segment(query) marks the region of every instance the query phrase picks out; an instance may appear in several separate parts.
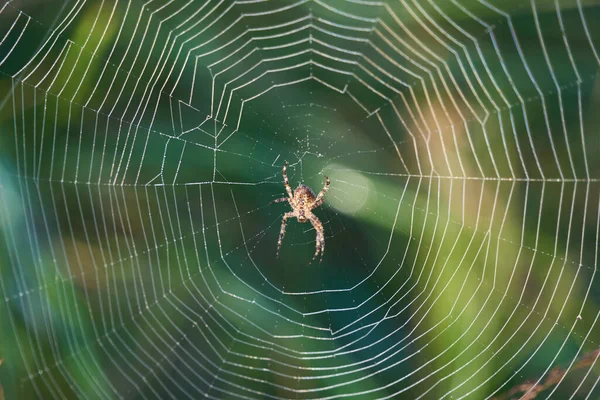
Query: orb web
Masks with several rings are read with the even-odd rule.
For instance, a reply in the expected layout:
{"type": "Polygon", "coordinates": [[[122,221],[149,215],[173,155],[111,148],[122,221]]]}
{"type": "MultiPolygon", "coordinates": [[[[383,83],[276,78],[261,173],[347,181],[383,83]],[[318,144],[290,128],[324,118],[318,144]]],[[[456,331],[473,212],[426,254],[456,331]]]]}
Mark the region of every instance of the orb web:
{"type": "Polygon", "coordinates": [[[3,367],[12,379],[2,383],[6,392],[38,398],[496,398],[528,397],[595,398],[599,392],[597,248],[600,216],[597,117],[598,95],[598,6],[581,0],[545,2],[304,0],[250,1],[67,2],[49,10],[31,2],[8,1],[0,9],[0,119],[3,160],[0,176],[0,231],[2,235],[3,367]],[[287,162],[291,187],[305,183],[317,193],[329,175],[332,184],[323,205],[313,211],[325,226],[325,257],[312,263],[316,231],[290,218],[279,259],[275,257],[281,218],[290,205],[269,203],[285,194],[281,167],[287,162]]]}

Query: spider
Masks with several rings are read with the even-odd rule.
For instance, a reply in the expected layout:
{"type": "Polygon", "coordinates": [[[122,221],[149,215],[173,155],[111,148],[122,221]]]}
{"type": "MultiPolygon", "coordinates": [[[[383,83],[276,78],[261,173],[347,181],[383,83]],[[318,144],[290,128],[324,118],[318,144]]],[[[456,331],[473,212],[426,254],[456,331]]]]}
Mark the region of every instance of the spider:
{"type": "Polygon", "coordinates": [[[324,229],[322,223],[311,211],[324,203],[324,196],[329,188],[330,182],[329,178],[325,176],[326,182],[320,193],[316,197],[312,190],[307,186],[301,184],[292,192],[287,175],[287,170],[288,162],[286,161],[283,167],[283,175],[285,188],[287,192],[288,197],[278,198],[270,203],[288,202],[293,210],[286,213],[283,216],[278,243],[276,256],[278,259],[280,249],[285,233],[287,218],[296,217],[298,222],[303,223],[310,221],[316,231],[316,250],[313,258],[311,262],[315,260],[318,255],[321,254],[321,261],[323,256],[325,243],[324,238],[324,229]]]}

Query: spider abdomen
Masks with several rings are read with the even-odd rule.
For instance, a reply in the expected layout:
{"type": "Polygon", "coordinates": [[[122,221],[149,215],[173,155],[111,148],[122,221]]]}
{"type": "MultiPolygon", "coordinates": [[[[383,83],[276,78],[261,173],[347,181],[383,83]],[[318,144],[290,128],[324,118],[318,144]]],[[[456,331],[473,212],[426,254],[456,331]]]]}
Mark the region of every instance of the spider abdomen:
{"type": "Polygon", "coordinates": [[[313,191],[307,186],[303,185],[299,185],[298,188],[295,189],[294,193],[294,197],[298,202],[299,205],[301,200],[305,204],[303,205],[307,205],[309,204],[315,200],[315,195],[313,191]]]}
{"type": "Polygon", "coordinates": [[[294,192],[294,199],[296,203],[296,215],[298,222],[303,223],[307,222],[310,211],[314,203],[316,198],[314,192],[307,186],[303,185],[299,185],[294,192]]]}

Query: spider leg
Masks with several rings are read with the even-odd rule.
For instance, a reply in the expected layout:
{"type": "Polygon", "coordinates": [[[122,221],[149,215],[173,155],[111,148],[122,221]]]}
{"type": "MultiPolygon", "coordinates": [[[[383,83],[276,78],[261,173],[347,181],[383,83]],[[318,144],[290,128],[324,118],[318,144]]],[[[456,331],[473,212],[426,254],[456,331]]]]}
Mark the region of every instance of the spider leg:
{"type": "Polygon", "coordinates": [[[288,218],[293,217],[294,213],[292,212],[288,212],[286,213],[285,213],[282,219],[282,225],[281,223],[280,233],[279,237],[278,242],[276,257],[278,260],[280,248],[285,234],[286,222],[288,218]]]}
{"type": "Polygon", "coordinates": [[[287,168],[288,164],[287,160],[284,164],[282,172],[283,175],[285,188],[290,199],[293,199],[293,193],[291,188],[289,184],[289,181],[287,175],[287,168]]]}
{"type": "Polygon", "coordinates": [[[281,198],[279,198],[274,200],[269,203],[270,204],[284,202],[289,201],[289,198],[285,197],[281,198]]]}
{"type": "Polygon", "coordinates": [[[322,224],[320,220],[313,214],[309,215],[309,219],[314,228],[316,232],[316,250],[311,263],[315,260],[320,253],[321,255],[319,263],[321,263],[323,258],[325,245],[324,234],[324,229],[322,224]]]}
{"type": "Polygon", "coordinates": [[[323,204],[323,203],[325,199],[323,197],[317,201],[315,201],[312,205],[310,209],[312,210],[313,209],[318,207],[323,204]]]}
{"type": "Polygon", "coordinates": [[[321,191],[317,196],[311,208],[312,209],[313,209],[320,206],[324,201],[324,197],[329,188],[330,183],[330,179],[326,176],[325,175],[326,182],[322,190],[321,191]]]}

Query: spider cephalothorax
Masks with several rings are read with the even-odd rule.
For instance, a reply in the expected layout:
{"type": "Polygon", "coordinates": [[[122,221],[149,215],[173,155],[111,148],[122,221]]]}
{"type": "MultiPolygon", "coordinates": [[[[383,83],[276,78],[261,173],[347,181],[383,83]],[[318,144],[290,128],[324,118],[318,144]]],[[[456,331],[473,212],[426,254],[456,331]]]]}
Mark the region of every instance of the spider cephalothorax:
{"type": "Polygon", "coordinates": [[[324,196],[328,189],[330,184],[329,178],[325,176],[326,181],[325,185],[319,194],[315,196],[314,192],[307,186],[301,184],[292,192],[287,175],[287,162],[284,163],[283,172],[284,183],[288,196],[274,200],[272,203],[287,201],[292,208],[292,211],[285,213],[282,220],[277,250],[277,257],[279,256],[279,252],[285,232],[286,222],[288,218],[293,217],[297,218],[298,222],[303,223],[310,221],[316,231],[316,251],[314,255],[313,262],[320,252],[322,261],[325,246],[324,237],[324,229],[322,224],[318,218],[312,213],[313,209],[321,205],[324,201],[324,196]]]}

